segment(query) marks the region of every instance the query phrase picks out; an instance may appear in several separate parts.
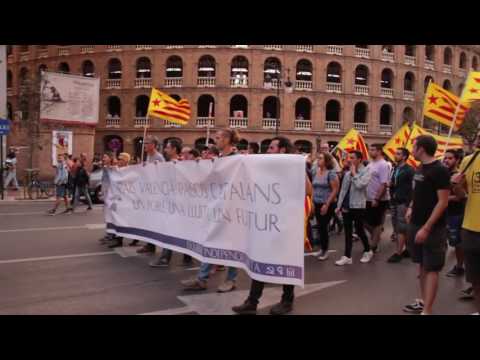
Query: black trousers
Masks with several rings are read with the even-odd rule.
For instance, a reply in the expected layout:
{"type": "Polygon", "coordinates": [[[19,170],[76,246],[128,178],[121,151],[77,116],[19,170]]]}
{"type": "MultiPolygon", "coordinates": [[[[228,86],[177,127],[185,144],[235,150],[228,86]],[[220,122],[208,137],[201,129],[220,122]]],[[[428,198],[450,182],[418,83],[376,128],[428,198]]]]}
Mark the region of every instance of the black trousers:
{"type": "Polygon", "coordinates": [[[320,211],[323,204],[315,204],[315,213],[317,224],[317,228],[319,233],[320,245],[322,251],[328,251],[329,247],[329,229],[328,229],[330,221],[334,214],[334,206],[330,205],[325,215],[321,215],[320,211]]]}
{"type": "MultiPolygon", "coordinates": [[[[262,295],[265,283],[252,279],[252,281],[248,301],[249,302],[257,306],[262,295]]],[[[281,300],[282,303],[293,303],[294,299],[294,285],[283,285],[283,292],[281,300]]]]}
{"type": "Polygon", "coordinates": [[[364,247],[364,251],[366,252],[370,251],[370,248],[367,235],[366,235],[363,223],[363,219],[365,215],[365,209],[351,209],[347,212],[343,213],[344,222],[345,238],[345,256],[351,258],[353,242],[353,226],[355,226],[355,232],[360,238],[364,247]]]}

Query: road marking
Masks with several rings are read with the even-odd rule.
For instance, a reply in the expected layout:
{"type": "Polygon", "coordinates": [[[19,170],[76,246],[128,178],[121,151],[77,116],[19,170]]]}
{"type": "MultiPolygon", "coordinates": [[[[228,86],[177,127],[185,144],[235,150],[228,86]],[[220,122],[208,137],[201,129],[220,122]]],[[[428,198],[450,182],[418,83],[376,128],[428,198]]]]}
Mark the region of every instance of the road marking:
{"type": "Polygon", "coordinates": [[[175,315],[184,314],[192,312],[195,312],[188,306],[185,307],[177,308],[162,310],[148,313],[140,314],[141,315],[175,315]]]}
{"type": "MultiPolygon", "coordinates": [[[[198,295],[177,296],[186,306],[185,307],[175,308],[141,314],[138,315],[175,315],[195,312],[201,315],[232,315],[233,311],[231,310],[232,306],[238,305],[243,303],[249,294],[249,290],[244,290],[221,294],[217,292],[198,295]]],[[[311,284],[307,284],[304,288],[297,288],[295,292],[295,297],[297,298],[331,287],[339,285],[346,282],[346,280],[334,281],[311,284]]],[[[258,309],[259,310],[266,308],[275,304],[280,300],[282,293],[281,287],[278,286],[274,287],[267,287],[264,291],[258,309]]]]}
{"type": "Polygon", "coordinates": [[[87,225],[75,226],[53,227],[31,228],[14,229],[6,230],[0,230],[0,233],[5,233],[26,232],[49,231],[64,230],[78,230],[83,229],[94,230],[101,229],[105,228],[105,224],[85,224],[87,225]]]}
{"type": "Polygon", "coordinates": [[[83,257],[96,256],[111,255],[116,253],[112,251],[107,251],[109,252],[101,252],[87,253],[77,254],[65,255],[45,257],[28,258],[20,259],[4,260],[0,260],[0,264],[9,264],[14,263],[31,262],[39,261],[56,260],[72,258],[78,258],[83,257]]]}

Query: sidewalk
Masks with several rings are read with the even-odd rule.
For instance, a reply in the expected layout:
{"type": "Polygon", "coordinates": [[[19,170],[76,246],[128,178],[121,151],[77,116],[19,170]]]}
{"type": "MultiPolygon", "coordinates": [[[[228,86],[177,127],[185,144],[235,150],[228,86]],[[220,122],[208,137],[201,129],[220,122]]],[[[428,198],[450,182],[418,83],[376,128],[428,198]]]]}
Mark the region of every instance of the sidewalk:
{"type": "Polygon", "coordinates": [[[1,200],[1,196],[0,198],[0,202],[47,202],[54,201],[56,197],[45,198],[41,198],[33,200],[28,197],[28,194],[24,193],[24,189],[21,185],[18,190],[19,191],[16,191],[10,188],[9,189],[4,191],[4,200],[1,200]]]}

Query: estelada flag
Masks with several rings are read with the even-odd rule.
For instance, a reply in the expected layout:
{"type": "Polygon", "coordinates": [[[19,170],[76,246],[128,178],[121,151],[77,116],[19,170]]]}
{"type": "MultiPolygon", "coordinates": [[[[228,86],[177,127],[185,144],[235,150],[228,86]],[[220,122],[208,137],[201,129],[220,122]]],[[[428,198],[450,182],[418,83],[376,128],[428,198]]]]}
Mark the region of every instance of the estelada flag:
{"type": "MultiPolygon", "coordinates": [[[[413,128],[408,142],[405,147],[411,152],[413,151],[413,147],[415,143],[417,137],[421,135],[429,135],[434,137],[437,143],[437,150],[435,156],[436,159],[441,159],[443,155],[445,150],[452,149],[462,149],[464,146],[463,139],[460,137],[451,137],[449,142],[447,136],[442,136],[433,134],[419,126],[415,124],[413,128]],[[448,142],[448,148],[446,147],[448,142]]],[[[409,158],[408,163],[413,166],[418,166],[419,162],[409,158]]]]}
{"type": "Polygon", "coordinates": [[[411,130],[407,122],[399,129],[385,145],[383,149],[384,153],[393,161],[395,161],[394,155],[395,155],[397,149],[401,147],[405,147],[410,136],[411,130]]]}
{"type": "Polygon", "coordinates": [[[181,125],[186,125],[190,119],[191,113],[191,109],[188,100],[182,99],[178,101],[166,94],[154,88],[152,88],[147,114],[152,117],[160,118],[181,125]]]}
{"type": "Polygon", "coordinates": [[[362,152],[363,158],[364,160],[368,160],[369,156],[367,148],[364,140],[361,134],[356,130],[352,128],[344,137],[338,144],[336,147],[348,153],[356,150],[362,152]]]}
{"type": "MultiPolygon", "coordinates": [[[[458,104],[462,101],[457,96],[446,90],[434,83],[430,81],[425,95],[424,104],[423,115],[444,125],[451,127],[458,104]]],[[[454,130],[457,131],[461,126],[464,120],[466,111],[468,110],[469,106],[463,103],[461,103],[458,110],[455,122],[454,130]]]]}
{"type": "Polygon", "coordinates": [[[466,103],[467,104],[472,101],[475,100],[479,100],[480,98],[480,72],[470,72],[466,82],[465,87],[462,93],[462,102],[466,103]]]}

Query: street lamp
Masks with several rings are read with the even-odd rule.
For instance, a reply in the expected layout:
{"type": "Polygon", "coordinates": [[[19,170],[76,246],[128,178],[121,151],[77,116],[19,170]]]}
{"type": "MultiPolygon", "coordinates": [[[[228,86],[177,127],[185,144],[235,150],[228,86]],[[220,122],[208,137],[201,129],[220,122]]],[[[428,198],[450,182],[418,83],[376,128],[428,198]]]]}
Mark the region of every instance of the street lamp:
{"type": "MultiPolygon", "coordinates": [[[[268,69],[272,69],[275,74],[277,74],[276,83],[277,96],[277,100],[276,104],[277,106],[276,113],[275,132],[275,136],[278,136],[279,131],[280,119],[280,89],[284,84],[285,88],[285,91],[289,93],[293,92],[293,85],[290,79],[290,70],[291,69],[287,68],[287,80],[282,84],[282,73],[281,66],[277,61],[273,61],[268,64],[268,69]]],[[[267,83],[272,84],[272,77],[268,72],[266,76],[267,83]]]]}

